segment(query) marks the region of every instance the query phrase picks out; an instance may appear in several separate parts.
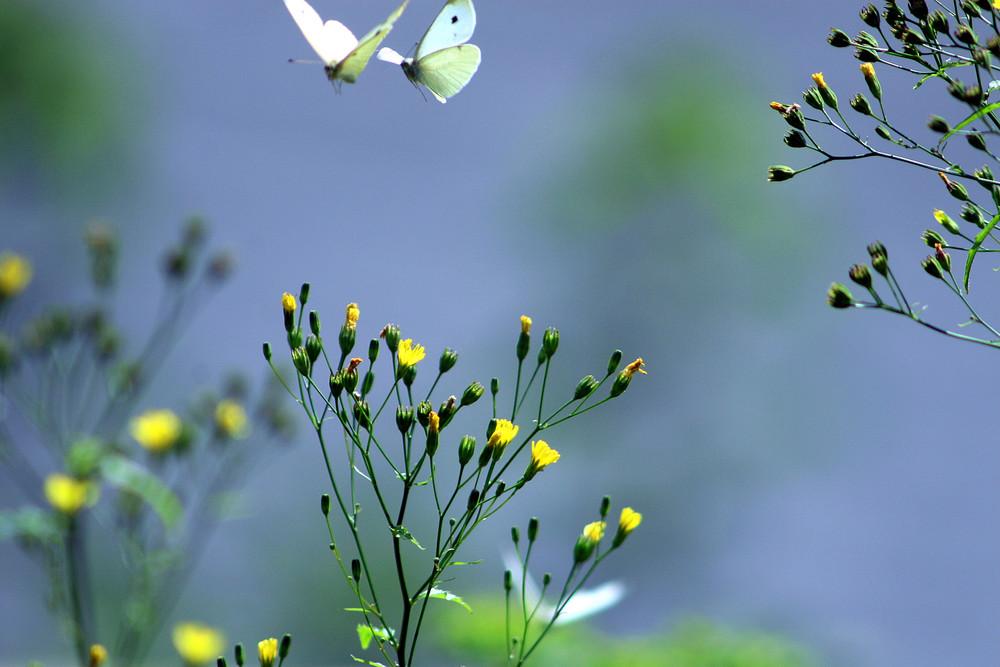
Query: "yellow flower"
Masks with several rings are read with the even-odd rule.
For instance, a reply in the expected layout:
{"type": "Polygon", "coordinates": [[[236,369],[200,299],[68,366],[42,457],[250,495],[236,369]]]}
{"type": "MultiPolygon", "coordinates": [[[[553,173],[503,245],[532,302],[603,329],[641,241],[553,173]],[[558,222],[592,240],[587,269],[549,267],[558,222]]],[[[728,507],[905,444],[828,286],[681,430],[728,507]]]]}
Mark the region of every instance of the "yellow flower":
{"type": "Polygon", "coordinates": [[[815,73],[811,76],[813,80],[819,88],[827,87],[822,73],[815,73]]]}
{"type": "Polygon", "coordinates": [[[551,448],[545,441],[540,440],[531,444],[531,459],[525,472],[525,481],[532,479],[537,473],[549,465],[559,460],[560,456],[559,452],[551,448]]]}
{"type": "Polygon", "coordinates": [[[398,361],[401,368],[407,368],[416,364],[425,357],[425,350],[423,346],[419,345],[414,345],[412,339],[405,339],[399,343],[397,350],[398,361]]]}
{"type": "Polygon", "coordinates": [[[276,658],[278,645],[278,640],[275,638],[270,638],[258,642],[259,659],[261,667],[272,667],[276,658]]]}
{"type": "Polygon", "coordinates": [[[500,418],[497,422],[493,432],[488,440],[487,447],[492,448],[498,447],[505,448],[514,438],[520,428],[508,420],[500,418]]]}
{"type": "Polygon", "coordinates": [[[530,317],[522,315],[520,319],[521,321],[521,329],[523,334],[529,334],[532,321],[530,317]]]}
{"type": "Polygon", "coordinates": [[[99,491],[98,487],[89,482],[76,479],[60,473],[52,473],[45,479],[43,488],[46,498],[53,508],[64,514],[71,515],[76,513],[86,505],[92,505],[96,502],[99,491]]]}
{"type": "Polygon", "coordinates": [[[216,405],[215,414],[215,422],[218,432],[226,437],[239,439],[247,436],[247,415],[245,410],[239,402],[231,399],[223,399],[216,405]]]}
{"type": "Polygon", "coordinates": [[[871,63],[863,63],[859,66],[866,80],[875,76],[875,72],[874,67],[871,63]]]}
{"type": "Polygon", "coordinates": [[[107,660],[107,650],[102,644],[94,644],[90,647],[89,656],[89,660],[88,667],[99,667],[107,660]]]}
{"type": "Polygon", "coordinates": [[[604,521],[597,521],[586,525],[583,530],[583,535],[585,536],[591,541],[595,543],[599,542],[603,537],[606,525],[604,521]]]}
{"type": "Polygon", "coordinates": [[[0,255],[0,300],[15,296],[22,292],[30,282],[33,274],[32,264],[24,257],[9,251],[3,251],[0,255]]]}
{"type": "Polygon", "coordinates": [[[440,417],[436,412],[432,411],[428,415],[428,431],[431,433],[439,433],[440,417]]]}
{"type": "Polygon", "coordinates": [[[637,358],[637,360],[627,365],[625,369],[621,372],[629,378],[630,378],[637,372],[644,374],[648,374],[640,367],[644,366],[643,358],[637,358]]]}
{"type": "Polygon", "coordinates": [[[219,630],[196,622],[184,622],[175,626],[172,635],[174,646],[184,662],[190,665],[201,665],[216,661],[225,649],[225,638],[219,630]]]}
{"type": "Polygon", "coordinates": [[[613,541],[613,548],[618,547],[625,539],[641,522],[642,518],[642,514],[634,511],[629,507],[624,507],[621,512],[617,531],[613,541]]]}
{"type": "Polygon", "coordinates": [[[297,306],[296,300],[293,295],[288,293],[284,293],[282,297],[282,308],[285,313],[290,314],[296,310],[297,306]]]}
{"type": "Polygon", "coordinates": [[[133,419],[130,425],[130,431],[133,438],[145,448],[153,452],[163,452],[169,449],[177,442],[182,432],[183,422],[175,413],[168,409],[148,411],[133,419]]]}
{"type": "Polygon", "coordinates": [[[346,309],[346,315],[345,328],[350,329],[355,329],[357,323],[359,318],[360,311],[357,303],[349,303],[346,309]]]}

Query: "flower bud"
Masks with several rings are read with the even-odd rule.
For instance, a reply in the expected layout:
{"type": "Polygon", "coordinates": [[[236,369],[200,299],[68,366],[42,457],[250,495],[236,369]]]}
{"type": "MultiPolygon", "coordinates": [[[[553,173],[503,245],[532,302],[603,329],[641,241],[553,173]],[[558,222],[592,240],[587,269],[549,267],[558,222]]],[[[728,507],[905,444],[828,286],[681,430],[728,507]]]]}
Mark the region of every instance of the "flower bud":
{"type": "Polygon", "coordinates": [[[481,398],[486,389],[480,382],[473,382],[467,387],[463,393],[460,404],[463,407],[471,405],[481,398]]]}
{"type": "Polygon", "coordinates": [[[300,289],[299,299],[300,303],[304,306],[307,302],[309,298],[310,290],[310,283],[303,283],[300,289]]]}
{"type": "Polygon", "coordinates": [[[442,353],[439,362],[439,372],[443,374],[447,372],[457,364],[458,353],[450,348],[446,348],[442,353]]]}
{"type": "Polygon", "coordinates": [[[932,115],[928,121],[927,125],[931,131],[942,134],[949,133],[950,127],[946,119],[936,115],[932,115]]]}
{"type": "Polygon", "coordinates": [[[842,30],[836,28],[832,28],[827,40],[830,45],[839,48],[847,47],[851,45],[851,41],[849,35],[842,30]]]}
{"type": "Polygon", "coordinates": [[[552,327],[550,327],[545,330],[543,337],[543,348],[547,357],[549,358],[553,357],[557,350],[559,345],[559,331],[552,327]]]}
{"type": "Polygon", "coordinates": [[[495,377],[491,379],[490,387],[491,395],[495,398],[499,392],[499,379],[495,377]]]}
{"type": "Polygon", "coordinates": [[[855,264],[849,271],[849,276],[853,282],[870,290],[873,284],[871,273],[867,265],[861,264],[855,264]]]}
{"type": "Polygon", "coordinates": [[[981,229],[985,227],[986,222],[982,215],[977,207],[970,203],[966,203],[963,207],[960,213],[960,217],[964,220],[976,226],[981,229]]]}
{"type": "Polygon", "coordinates": [[[330,498],[329,494],[321,494],[321,511],[324,516],[328,516],[330,507],[330,498]]]}
{"type": "Polygon", "coordinates": [[[506,485],[504,481],[500,480],[497,484],[495,488],[495,497],[500,497],[506,489],[506,485]]]}
{"type": "Polygon", "coordinates": [[[311,310],[309,314],[309,323],[311,332],[318,337],[320,334],[321,324],[319,316],[317,311],[311,310]]]}
{"type": "Polygon", "coordinates": [[[786,145],[792,148],[802,148],[807,146],[806,136],[801,131],[792,129],[784,135],[783,140],[786,145]]]}
{"type": "Polygon", "coordinates": [[[270,362],[272,356],[272,352],[270,344],[268,342],[264,342],[262,347],[263,355],[266,361],[270,362]]]}
{"type": "Polygon", "coordinates": [[[803,99],[812,108],[822,111],[824,107],[824,101],[818,90],[814,85],[803,92],[803,99]]]}
{"type": "Polygon", "coordinates": [[[767,180],[770,182],[779,182],[789,180],[795,176],[795,170],[787,166],[781,165],[773,165],[768,168],[768,175],[767,180]]]}
{"type": "Polygon", "coordinates": [[[622,394],[628,387],[631,381],[631,376],[624,373],[624,370],[615,378],[610,393],[610,397],[616,397],[622,394]]]}
{"type": "Polygon", "coordinates": [[[425,428],[429,425],[429,416],[433,409],[429,401],[425,400],[417,405],[416,414],[417,420],[420,425],[425,428]]]}
{"type": "Polygon", "coordinates": [[[869,116],[872,115],[872,108],[868,99],[861,93],[857,93],[849,101],[850,106],[857,112],[863,115],[869,116]]]}
{"type": "Polygon", "coordinates": [[[611,501],[610,496],[604,496],[602,499],[599,511],[602,520],[606,517],[610,509],[611,501]]]}
{"type": "Polygon", "coordinates": [[[860,19],[872,28],[878,28],[880,24],[880,16],[876,7],[871,3],[861,9],[860,14],[860,19]]]}
{"type": "Polygon", "coordinates": [[[892,137],[889,131],[886,127],[880,125],[876,127],[876,134],[883,139],[887,141],[893,141],[892,137]]]}
{"type": "Polygon", "coordinates": [[[580,400],[591,394],[596,389],[598,382],[593,375],[587,375],[579,381],[574,392],[574,400],[580,400]]]}
{"type": "Polygon", "coordinates": [[[615,350],[612,354],[609,360],[607,367],[607,375],[609,376],[615,372],[618,368],[620,364],[622,357],[622,350],[615,350]]]}
{"type": "Polygon", "coordinates": [[[448,400],[442,404],[438,411],[438,414],[443,424],[447,424],[457,410],[456,406],[457,400],[455,396],[450,396],[448,400]]]}
{"type": "Polygon", "coordinates": [[[512,526],[511,531],[512,542],[516,545],[519,543],[520,533],[518,526],[512,526]]]}
{"type": "Polygon", "coordinates": [[[505,570],[503,577],[503,586],[506,593],[508,593],[512,590],[513,584],[513,573],[509,570],[505,570]]]}
{"type": "Polygon", "coordinates": [[[352,412],[355,419],[358,423],[360,427],[366,430],[370,430],[371,424],[370,408],[367,401],[355,401],[352,412]]]}
{"type": "Polygon", "coordinates": [[[377,360],[379,351],[379,342],[377,338],[372,338],[374,339],[370,339],[368,350],[368,359],[370,363],[374,363],[377,360]]]}
{"type": "Polygon", "coordinates": [[[414,420],[414,411],[412,407],[408,406],[398,406],[396,410],[396,421],[397,427],[401,434],[405,435],[409,432],[414,420]]]}
{"type": "Polygon", "coordinates": [[[290,348],[300,347],[303,343],[301,327],[294,327],[288,332],[287,337],[288,343],[290,348]]]}
{"type": "Polygon", "coordinates": [[[882,100],[882,91],[881,86],[873,65],[869,62],[866,62],[859,66],[865,79],[867,85],[871,93],[876,100],[882,100]]]}
{"type": "Polygon", "coordinates": [[[929,11],[925,0],[908,0],[908,9],[915,18],[919,20],[926,20],[929,14],[929,11]]]}
{"type": "Polygon", "coordinates": [[[973,175],[981,186],[988,190],[991,190],[995,183],[994,175],[990,167],[985,165],[974,171],[973,175]]]}
{"type": "Polygon", "coordinates": [[[290,650],[292,638],[291,634],[285,634],[282,639],[279,645],[278,653],[278,657],[282,660],[286,658],[290,650]]]}
{"type": "Polygon", "coordinates": [[[245,662],[243,645],[241,643],[237,643],[234,648],[234,653],[236,662],[238,667],[242,667],[245,662]]]}
{"type": "Polygon", "coordinates": [[[412,386],[414,382],[417,375],[417,365],[406,366],[402,374],[402,380],[404,384],[408,388],[412,386]]]}
{"type": "Polygon", "coordinates": [[[523,330],[519,335],[516,347],[516,354],[518,361],[523,361],[526,357],[530,348],[530,333],[523,330]]]}
{"type": "Polygon", "coordinates": [[[353,393],[357,386],[359,377],[356,369],[349,369],[342,372],[342,380],[343,388],[347,390],[348,393],[353,393]]]}
{"type": "Polygon", "coordinates": [[[962,184],[955,181],[951,181],[944,172],[938,172],[939,176],[945,184],[949,194],[960,201],[968,201],[969,199],[968,193],[966,189],[962,184]]]}
{"type": "Polygon", "coordinates": [[[967,134],[966,139],[969,145],[975,149],[982,151],[986,151],[987,147],[985,139],[981,133],[973,131],[967,134]]]}
{"type": "Polygon", "coordinates": [[[805,119],[798,104],[793,104],[787,108],[787,109],[782,115],[787,124],[791,126],[792,128],[800,130],[805,130],[805,119]]]}
{"type": "Polygon", "coordinates": [[[427,433],[427,437],[425,449],[427,455],[433,457],[437,450],[439,445],[439,430],[440,420],[436,413],[431,412],[429,415],[429,423],[427,433]]]}
{"type": "Polygon", "coordinates": [[[292,361],[297,371],[303,376],[308,377],[310,374],[311,366],[308,354],[304,348],[300,347],[296,347],[291,351],[292,361]]]}
{"type": "Polygon", "coordinates": [[[319,338],[315,334],[310,334],[307,338],[305,344],[305,348],[311,363],[312,361],[313,364],[320,355],[322,351],[322,344],[319,338]]]}
{"type": "Polygon", "coordinates": [[[930,229],[923,231],[922,240],[930,247],[934,247],[938,245],[944,245],[943,237],[935,231],[930,229]]]}
{"type": "Polygon", "coordinates": [[[994,35],[988,39],[986,47],[990,54],[995,57],[1000,58],[1000,36],[994,35]]]}
{"type": "Polygon", "coordinates": [[[355,558],[356,559],[352,559],[351,566],[351,574],[356,583],[360,582],[362,572],[361,563],[359,559],[355,558]]]}
{"type": "Polygon", "coordinates": [[[960,24],[956,26],[954,34],[956,40],[967,45],[973,45],[977,43],[978,39],[973,30],[968,25],[960,24]]]}
{"type": "Polygon", "coordinates": [[[398,348],[400,337],[400,327],[394,324],[390,324],[385,327],[379,336],[385,338],[388,349],[394,354],[395,354],[398,348]]]}
{"type": "Polygon", "coordinates": [[[349,356],[355,345],[356,341],[356,328],[352,327],[342,326],[339,333],[338,340],[340,349],[343,356],[345,357],[349,356]]]}
{"type": "Polygon", "coordinates": [[[470,493],[468,498],[467,505],[467,510],[471,511],[478,505],[480,496],[480,491],[474,488],[470,493]]]}
{"type": "Polygon", "coordinates": [[[943,279],[943,273],[942,268],[934,256],[927,256],[921,263],[921,265],[928,274],[936,278],[943,279]]]}
{"type": "Polygon", "coordinates": [[[939,246],[935,250],[935,259],[937,260],[943,271],[950,273],[951,269],[951,256],[939,246]]]}
{"type": "Polygon", "coordinates": [[[960,229],[956,222],[952,219],[943,211],[935,209],[933,215],[936,221],[943,226],[945,230],[952,234],[956,235],[960,234],[960,229]]]}
{"type": "Polygon", "coordinates": [[[459,462],[461,466],[466,466],[473,456],[475,451],[476,439],[471,436],[466,435],[461,438],[459,445],[458,454],[459,462]]]}
{"type": "Polygon", "coordinates": [[[539,526],[539,519],[536,517],[531,517],[529,520],[527,532],[528,540],[533,543],[537,537],[539,526]]]}
{"type": "Polygon", "coordinates": [[[343,390],[343,383],[344,375],[342,371],[335,372],[331,372],[329,382],[330,391],[334,399],[339,398],[343,390]]]}
{"type": "Polygon", "coordinates": [[[949,24],[947,15],[939,9],[934,11],[928,18],[928,24],[931,29],[938,33],[949,34],[949,24]]]}
{"type": "Polygon", "coordinates": [[[285,330],[290,332],[294,326],[294,313],[297,307],[295,297],[288,293],[284,293],[281,300],[283,312],[285,330]]]}
{"type": "Polygon", "coordinates": [[[817,87],[823,102],[835,110],[838,108],[838,102],[836,94],[834,92],[826,83],[822,73],[814,73],[812,77],[817,87]]]}
{"type": "Polygon", "coordinates": [[[829,305],[835,308],[842,309],[851,307],[854,302],[853,298],[847,287],[839,283],[833,283],[828,291],[827,300],[829,305]]]}

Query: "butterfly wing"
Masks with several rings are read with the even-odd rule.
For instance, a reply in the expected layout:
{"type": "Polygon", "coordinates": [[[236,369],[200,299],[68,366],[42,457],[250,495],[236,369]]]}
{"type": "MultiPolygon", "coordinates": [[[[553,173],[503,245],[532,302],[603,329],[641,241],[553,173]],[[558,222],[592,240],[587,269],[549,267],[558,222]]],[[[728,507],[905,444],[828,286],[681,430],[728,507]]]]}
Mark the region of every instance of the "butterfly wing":
{"type": "Polygon", "coordinates": [[[403,12],[409,1],[404,0],[400,6],[382,23],[378,25],[361,38],[351,52],[332,68],[329,76],[334,79],[341,79],[348,83],[354,83],[369,61],[375,51],[391,30],[394,24],[403,12]]]}
{"type": "Polygon", "coordinates": [[[476,20],[475,12],[472,0],[449,0],[432,23],[420,41],[415,52],[414,60],[418,60],[429,54],[465,43],[471,38],[475,28],[476,20]]]}
{"type": "Polygon", "coordinates": [[[329,66],[334,64],[345,58],[357,45],[357,41],[351,31],[338,21],[328,21],[324,24],[321,18],[311,5],[304,0],[284,0],[286,7],[307,41],[324,63],[329,66]]]}
{"type": "Polygon", "coordinates": [[[481,51],[476,45],[463,44],[433,52],[414,62],[404,69],[410,79],[425,86],[440,102],[445,103],[447,99],[458,93],[471,79],[478,69],[481,61],[481,51]]]}

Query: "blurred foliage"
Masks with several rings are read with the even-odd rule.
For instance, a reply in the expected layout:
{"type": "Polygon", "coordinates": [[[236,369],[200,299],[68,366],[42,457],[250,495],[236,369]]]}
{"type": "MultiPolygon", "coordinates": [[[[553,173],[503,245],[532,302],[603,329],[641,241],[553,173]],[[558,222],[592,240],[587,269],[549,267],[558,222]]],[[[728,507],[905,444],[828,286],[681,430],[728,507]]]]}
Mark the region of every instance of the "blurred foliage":
{"type": "MultiPolygon", "coordinates": [[[[532,662],[541,665],[573,665],[577,667],[618,667],[625,665],[684,667],[806,667],[820,664],[808,649],[783,638],[758,632],[727,627],[699,617],[688,617],[668,631],[651,635],[611,636],[598,631],[586,623],[561,626],[550,634],[532,657],[532,662]]],[[[436,649],[468,664],[500,667],[503,663],[503,644],[504,608],[502,599],[496,598],[490,601],[474,601],[472,614],[458,609],[442,610],[438,621],[427,626],[435,632],[434,644],[436,649]]]]}
{"type": "Polygon", "coordinates": [[[0,5],[0,135],[0,174],[13,192],[33,194],[39,190],[80,195],[88,192],[97,184],[105,185],[115,182],[115,177],[128,173],[126,161],[134,135],[137,95],[127,71],[132,65],[130,55],[115,49],[115,40],[98,27],[99,16],[91,19],[73,15],[77,5],[33,2],[29,0],[4,0],[0,5]]]}

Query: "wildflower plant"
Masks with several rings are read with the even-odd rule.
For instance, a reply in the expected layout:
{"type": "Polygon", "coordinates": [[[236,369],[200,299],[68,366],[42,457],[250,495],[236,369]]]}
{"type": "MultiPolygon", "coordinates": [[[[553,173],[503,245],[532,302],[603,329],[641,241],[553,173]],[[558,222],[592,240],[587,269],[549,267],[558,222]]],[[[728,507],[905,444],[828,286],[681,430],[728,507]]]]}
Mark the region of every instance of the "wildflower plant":
{"type": "Polygon", "coordinates": [[[870,308],[905,316],[920,325],[949,337],[1000,348],[1000,324],[989,323],[968,297],[973,266],[979,254],[1000,252],[1000,181],[992,172],[997,163],[997,141],[1000,136],[1000,69],[995,61],[1000,58],[1000,2],[993,0],[938,1],[910,0],[904,6],[894,1],[884,2],[881,12],[871,2],[860,9],[860,19],[868,26],[853,37],[842,29],[833,28],[827,40],[833,48],[850,49],[860,64],[856,91],[844,105],[822,73],[812,74],[813,84],[803,92],[804,104],[770,103],[790,127],[784,138],[785,145],[815,156],[815,162],[799,169],[777,164],[769,168],[768,179],[777,183],[831,163],[877,158],[894,161],[925,172],[941,191],[941,208],[926,212],[935,225],[921,234],[931,252],[919,263],[931,279],[941,282],[968,315],[969,333],[960,333],[927,319],[890,268],[888,251],[880,241],[867,246],[871,264],[856,264],[848,273],[850,280],[863,289],[867,298],[857,299],[843,283],[832,284],[827,299],[834,308],[870,308]],[[929,117],[924,129],[907,127],[893,116],[906,107],[890,103],[883,95],[882,76],[911,81],[912,87],[935,86],[952,98],[939,102],[939,111],[929,117]],[[835,149],[829,144],[839,136],[850,150],[835,149]],[[963,260],[953,265],[953,252],[963,260]]]}
{"type": "MultiPolygon", "coordinates": [[[[31,288],[33,269],[28,259],[10,251],[0,252],[0,471],[7,486],[20,492],[26,504],[0,511],[0,539],[11,539],[41,564],[48,577],[48,601],[68,634],[81,667],[110,661],[119,666],[141,664],[182,590],[185,576],[207,542],[209,530],[226,509],[219,503],[267,440],[287,434],[288,426],[273,391],[254,399],[245,380],[233,378],[219,390],[198,393],[185,405],[170,409],[145,405],[145,391],[197,309],[231,272],[232,260],[225,251],[207,257],[204,223],[191,219],[178,245],[167,252],[163,263],[164,291],[149,337],[138,352],[130,352],[114,316],[119,244],[114,229],[103,223],[91,224],[86,232],[93,303],[85,306],[40,303],[31,288]],[[120,569],[106,575],[108,561],[120,569]]],[[[196,663],[223,640],[199,624],[184,624],[173,635],[187,662],[196,663]]]]}
{"type": "MultiPolygon", "coordinates": [[[[286,293],[281,300],[288,353],[296,372],[294,378],[285,377],[276,369],[270,344],[263,344],[264,357],[308,417],[319,443],[331,489],[319,498],[335,562],[358,604],[347,611],[360,615],[357,630],[362,651],[373,647],[390,666],[412,666],[431,599],[469,607],[463,597],[442,587],[453,578],[450,568],[479,563],[458,558],[468,536],[509,502],[527,484],[540,484],[539,474],[560,460],[561,454],[539,436],[556,426],[596,408],[624,393],[635,373],[644,373],[641,358],[619,370],[622,354],[616,350],[600,380],[588,374],[556,408],[546,407],[549,372],[559,345],[559,331],[547,328],[535,355],[531,357],[531,319],[523,316],[515,351],[517,365],[512,390],[502,394],[499,377],[489,382],[486,416],[471,417],[472,432],[460,432],[458,424],[487,393],[486,385],[474,380],[445,398],[435,392],[458,362],[458,353],[448,347],[440,353],[427,390],[421,390],[417,371],[427,368],[426,348],[401,334],[399,326],[389,324],[370,340],[361,356],[355,356],[360,309],[351,303],[333,345],[327,346],[318,311],[305,312],[310,285],[303,285],[297,297],[286,293]],[[375,559],[390,553],[392,574],[383,579],[375,559]],[[330,519],[331,511],[343,519],[341,530],[330,519]],[[376,361],[388,370],[376,373],[376,361]]],[[[585,531],[588,546],[572,549],[572,566],[552,621],[601,560],[638,525],[637,514],[617,533],[610,548],[602,550],[603,529],[585,531]]],[[[507,624],[509,663],[522,665],[552,623],[527,648],[527,615],[520,631],[507,624]]],[[[537,519],[529,525],[529,545],[537,537],[537,519]]],[[[387,664],[355,656],[355,660],[372,666],[387,664]]],[[[503,576],[509,600],[511,574],[503,576]]],[[[601,523],[608,511],[608,501],[602,505],[601,523]]],[[[530,546],[521,563],[527,565],[530,546]]]]}

